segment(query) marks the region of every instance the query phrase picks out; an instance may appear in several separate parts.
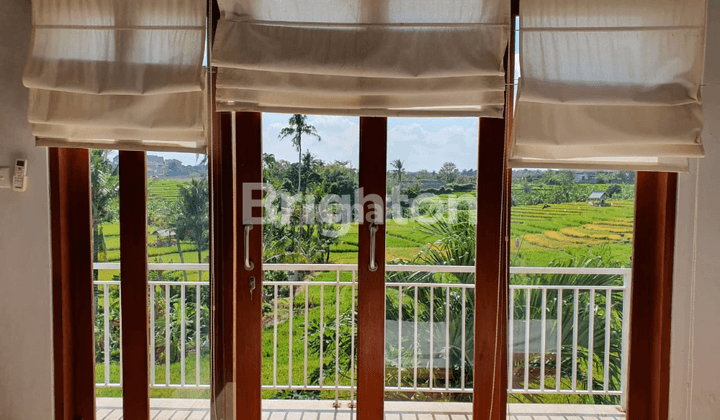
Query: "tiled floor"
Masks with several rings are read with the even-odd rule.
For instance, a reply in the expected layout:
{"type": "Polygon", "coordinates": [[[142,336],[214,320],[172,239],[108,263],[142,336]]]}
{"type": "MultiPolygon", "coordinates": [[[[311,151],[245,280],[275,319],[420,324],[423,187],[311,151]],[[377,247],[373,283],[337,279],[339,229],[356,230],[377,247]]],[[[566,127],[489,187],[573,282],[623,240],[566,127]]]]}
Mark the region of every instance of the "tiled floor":
{"type": "MultiPolygon", "coordinates": [[[[624,420],[625,416],[616,406],[510,404],[508,410],[508,420],[624,420]]],[[[263,404],[263,420],[351,420],[355,417],[353,411],[347,407],[347,402],[343,402],[337,411],[329,401],[265,400],[263,404]]],[[[464,403],[385,402],[386,420],[472,420],[471,404],[464,403]]],[[[210,420],[209,400],[169,399],[151,399],[151,420],[210,420]]],[[[122,420],[122,400],[118,398],[98,398],[97,403],[97,420],[122,420]]]]}

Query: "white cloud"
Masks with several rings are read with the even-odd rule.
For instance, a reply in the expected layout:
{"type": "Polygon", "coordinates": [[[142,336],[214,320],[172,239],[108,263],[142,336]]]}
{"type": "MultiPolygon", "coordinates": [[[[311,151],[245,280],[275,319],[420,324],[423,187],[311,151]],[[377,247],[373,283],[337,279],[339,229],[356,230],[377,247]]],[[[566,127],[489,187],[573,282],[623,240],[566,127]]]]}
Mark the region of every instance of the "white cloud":
{"type": "Polygon", "coordinates": [[[461,169],[477,168],[477,119],[424,119],[404,125],[405,119],[392,119],[388,135],[388,161],[399,159],[404,161],[405,165],[410,172],[425,169],[429,171],[438,170],[444,162],[453,162],[461,169]]]}
{"type": "MultiPolygon", "coordinates": [[[[429,171],[438,170],[444,162],[453,162],[461,169],[477,168],[477,150],[478,118],[389,118],[388,123],[388,162],[397,159],[405,161],[406,168],[410,171],[425,169],[429,171]]],[[[349,160],[357,169],[359,154],[359,117],[321,116],[309,116],[308,122],[316,127],[322,139],[321,143],[310,137],[303,138],[303,153],[308,150],[322,160],[328,162],[349,160]]],[[[274,154],[276,158],[293,162],[297,162],[297,152],[290,139],[279,140],[278,133],[287,125],[290,115],[263,113],[263,152],[274,154]]],[[[164,157],[178,159],[187,164],[196,164],[195,154],[163,153],[164,157]]]]}

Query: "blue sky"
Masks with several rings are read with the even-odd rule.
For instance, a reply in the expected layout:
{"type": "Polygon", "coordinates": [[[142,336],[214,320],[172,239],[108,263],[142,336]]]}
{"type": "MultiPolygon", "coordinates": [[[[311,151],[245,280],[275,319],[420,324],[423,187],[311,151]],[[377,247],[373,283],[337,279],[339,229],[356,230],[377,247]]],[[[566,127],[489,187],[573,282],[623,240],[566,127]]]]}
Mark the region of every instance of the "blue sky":
{"type": "MultiPolygon", "coordinates": [[[[438,170],[444,162],[454,162],[459,169],[472,169],[477,167],[477,152],[478,118],[388,118],[388,162],[398,159],[403,160],[408,171],[416,171],[424,168],[429,171],[438,170]]],[[[328,162],[350,160],[353,167],[358,168],[359,144],[359,117],[321,116],[309,115],[308,122],[316,127],[323,140],[319,142],[311,137],[303,138],[303,153],[308,150],[322,160],[328,162]]],[[[297,152],[289,139],[280,140],[277,136],[283,127],[287,126],[290,115],[263,113],[263,152],[274,154],[276,158],[293,162],[297,161],[297,152]]],[[[185,164],[195,164],[197,155],[177,153],[158,153],[154,152],[150,154],[181,160],[185,164]]]]}

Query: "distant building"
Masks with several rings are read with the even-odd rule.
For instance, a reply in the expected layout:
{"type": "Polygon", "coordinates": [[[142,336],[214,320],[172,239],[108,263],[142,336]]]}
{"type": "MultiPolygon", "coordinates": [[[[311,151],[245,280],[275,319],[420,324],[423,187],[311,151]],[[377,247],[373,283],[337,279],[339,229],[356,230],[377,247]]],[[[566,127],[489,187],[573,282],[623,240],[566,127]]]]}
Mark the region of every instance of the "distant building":
{"type": "Polygon", "coordinates": [[[596,191],[591,193],[588,199],[588,200],[592,205],[599,206],[603,206],[605,203],[605,201],[608,197],[607,193],[603,191],[596,191]]]}
{"type": "Polygon", "coordinates": [[[582,171],[575,171],[574,174],[575,178],[575,182],[578,183],[592,184],[596,183],[596,172],[582,171]]]}
{"type": "Polygon", "coordinates": [[[152,172],[155,175],[161,175],[165,173],[165,159],[162,157],[154,155],[147,155],[146,160],[147,158],[147,163],[148,173],[152,172]]]}
{"type": "Polygon", "coordinates": [[[433,179],[431,180],[425,179],[424,179],[417,181],[421,184],[421,189],[438,188],[445,186],[445,183],[441,181],[433,179]]]}

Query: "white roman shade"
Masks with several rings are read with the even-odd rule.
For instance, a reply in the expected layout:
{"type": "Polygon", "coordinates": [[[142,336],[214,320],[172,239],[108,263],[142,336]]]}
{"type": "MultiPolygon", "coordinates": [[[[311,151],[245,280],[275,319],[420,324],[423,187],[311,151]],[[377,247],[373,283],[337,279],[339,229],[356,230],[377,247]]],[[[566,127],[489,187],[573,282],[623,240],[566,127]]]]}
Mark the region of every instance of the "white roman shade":
{"type": "Polygon", "coordinates": [[[206,0],[33,0],[33,42],[23,79],[25,86],[30,89],[28,117],[39,145],[46,146],[171,151],[206,153],[207,96],[205,92],[206,76],[202,66],[205,41],[206,0]]]}
{"type": "Polygon", "coordinates": [[[525,167],[687,171],[689,158],[702,157],[704,153],[700,138],[702,129],[701,87],[704,61],[706,0],[522,0],[520,4],[520,78],[510,159],[510,166],[525,167]]]}
{"type": "Polygon", "coordinates": [[[368,116],[471,116],[502,117],[504,105],[505,73],[503,60],[509,35],[510,1],[502,0],[219,0],[221,12],[213,50],[213,65],[219,67],[216,100],[218,110],[253,111],[368,116]]]}

